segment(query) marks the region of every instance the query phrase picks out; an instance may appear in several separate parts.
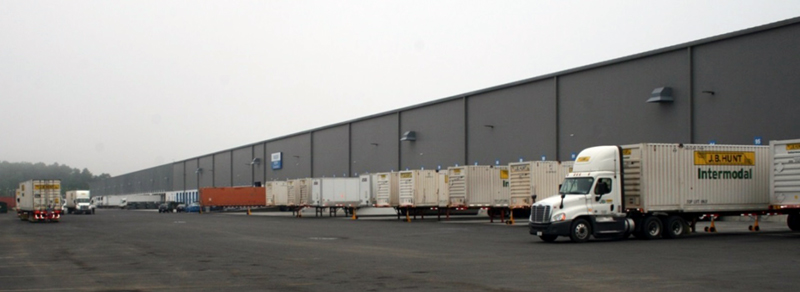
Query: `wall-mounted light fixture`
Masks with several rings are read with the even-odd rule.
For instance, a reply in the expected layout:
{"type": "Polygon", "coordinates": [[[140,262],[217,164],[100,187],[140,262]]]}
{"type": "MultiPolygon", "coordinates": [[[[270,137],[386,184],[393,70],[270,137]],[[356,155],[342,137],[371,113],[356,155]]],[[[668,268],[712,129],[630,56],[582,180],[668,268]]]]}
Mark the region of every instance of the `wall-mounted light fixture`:
{"type": "Polygon", "coordinates": [[[416,135],[415,131],[406,131],[401,137],[400,141],[416,141],[416,135]]]}
{"type": "Polygon", "coordinates": [[[260,158],[254,158],[250,161],[252,162],[246,163],[246,165],[256,165],[256,166],[260,164],[260,158]]]}
{"type": "Polygon", "coordinates": [[[670,87],[658,87],[660,88],[656,88],[652,91],[651,96],[646,102],[651,103],[670,103],[674,101],[674,100],[672,96],[672,91],[670,87]]]}
{"type": "Polygon", "coordinates": [[[197,174],[201,174],[203,171],[203,169],[201,168],[197,168],[195,172],[197,174]]]}
{"type": "Polygon", "coordinates": [[[493,125],[487,125],[489,124],[483,126],[489,128],[494,129],[495,126],[493,125]]]}
{"type": "Polygon", "coordinates": [[[713,95],[715,95],[715,91],[707,90],[703,91],[701,93],[713,95]]]}
{"type": "Polygon", "coordinates": [[[379,144],[377,143],[369,143],[374,146],[379,146],[379,144]]]}

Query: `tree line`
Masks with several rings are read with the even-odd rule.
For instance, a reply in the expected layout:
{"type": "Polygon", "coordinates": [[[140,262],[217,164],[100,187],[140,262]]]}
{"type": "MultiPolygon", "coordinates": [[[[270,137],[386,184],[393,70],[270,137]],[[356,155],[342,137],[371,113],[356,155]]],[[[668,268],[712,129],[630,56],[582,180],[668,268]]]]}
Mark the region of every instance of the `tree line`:
{"type": "Polygon", "coordinates": [[[72,190],[88,190],[90,182],[109,178],[110,174],[93,175],[89,170],[85,168],[81,170],[56,163],[49,165],[41,162],[37,163],[21,162],[22,163],[3,161],[0,164],[0,196],[13,196],[20,183],[28,180],[37,179],[57,179],[61,180],[61,184],[62,192],[72,190]]]}

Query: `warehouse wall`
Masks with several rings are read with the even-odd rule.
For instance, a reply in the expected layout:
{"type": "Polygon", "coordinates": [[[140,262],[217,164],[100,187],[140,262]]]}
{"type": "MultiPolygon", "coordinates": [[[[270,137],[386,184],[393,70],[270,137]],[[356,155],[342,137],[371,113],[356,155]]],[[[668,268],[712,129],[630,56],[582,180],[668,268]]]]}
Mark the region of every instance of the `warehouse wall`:
{"type": "Polygon", "coordinates": [[[797,50],[800,46],[800,25],[794,25],[699,46],[693,49],[694,61],[696,141],[701,144],[714,140],[720,144],[754,144],[754,137],[761,137],[766,140],[791,139],[800,137],[800,123],[796,122],[800,106],[800,55],[797,50]],[[714,94],[704,92],[713,90],[714,94]]]}
{"type": "Polygon", "coordinates": [[[476,162],[482,165],[493,165],[499,160],[500,164],[506,164],[523,159],[527,161],[538,160],[543,155],[552,160],[556,158],[556,142],[554,138],[556,133],[556,113],[555,82],[554,78],[538,81],[467,97],[467,111],[468,139],[467,148],[468,156],[467,163],[472,164],[476,162]]]}
{"type": "Polygon", "coordinates": [[[571,160],[571,154],[591,146],[602,145],[629,144],[643,142],[690,142],[689,121],[689,62],[687,50],[678,50],[574,73],[558,77],[559,160],[571,160]],[[646,103],[652,91],[660,87],[672,87],[673,103],[646,103]]]}
{"type": "Polygon", "coordinates": [[[232,163],[233,175],[232,173],[233,186],[251,186],[255,180],[253,180],[253,172],[258,166],[251,164],[253,157],[253,146],[245,146],[232,150],[232,163]]]}
{"type": "Polygon", "coordinates": [[[348,176],[349,170],[350,134],[349,124],[312,132],[313,138],[312,154],[313,160],[313,177],[337,177],[348,176]]]}
{"type": "Polygon", "coordinates": [[[176,190],[215,186],[249,185],[254,181],[286,180],[291,178],[354,175],[358,173],[424,168],[432,169],[460,164],[506,164],[512,161],[548,159],[571,160],[571,154],[591,146],[606,144],[626,144],[643,142],[753,144],[756,137],[761,137],[765,145],[769,140],[799,138],[800,124],[795,122],[797,110],[800,106],[800,75],[795,72],[800,66],[800,18],[784,22],[534,78],[326,127],[115,177],[92,184],[93,194],[124,194],[171,188],[176,190]],[[652,91],[660,87],[671,87],[674,103],[646,103],[652,91]],[[283,152],[283,169],[271,170],[270,153],[283,152]],[[398,141],[404,131],[416,131],[417,141],[398,141]],[[262,159],[259,166],[248,165],[254,156],[262,159]]]}
{"type": "MultiPolygon", "coordinates": [[[[283,152],[283,168],[278,170],[273,170],[267,164],[267,181],[292,179],[299,178],[312,177],[311,137],[310,133],[287,137],[279,140],[267,142],[266,149],[268,159],[272,153],[283,152]]],[[[269,164],[269,158],[266,163],[269,164]]]]}
{"type": "Polygon", "coordinates": [[[404,141],[400,143],[400,169],[436,169],[440,164],[442,168],[456,164],[464,164],[465,158],[464,99],[458,99],[400,112],[400,132],[416,131],[416,141],[404,141]]]}
{"type": "Polygon", "coordinates": [[[396,113],[354,122],[351,125],[351,139],[350,143],[351,151],[351,171],[353,176],[364,173],[386,172],[392,170],[399,170],[399,144],[400,133],[398,129],[399,125],[398,114],[396,113]]]}

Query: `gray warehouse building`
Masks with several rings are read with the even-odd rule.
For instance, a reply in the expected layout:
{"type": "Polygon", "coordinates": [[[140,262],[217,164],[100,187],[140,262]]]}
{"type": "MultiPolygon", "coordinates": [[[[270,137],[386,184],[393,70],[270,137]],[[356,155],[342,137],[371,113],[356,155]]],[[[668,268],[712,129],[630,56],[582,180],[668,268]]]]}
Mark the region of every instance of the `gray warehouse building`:
{"type": "Polygon", "coordinates": [[[800,72],[800,17],[771,24],[480,90],[238,147],[114,177],[93,183],[91,187],[92,196],[194,190],[205,187],[247,186],[259,182],[309,177],[355,176],[359,174],[424,168],[432,169],[469,164],[493,165],[526,160],[571,160],[574,154],[589,146],[649,142],[682,143],[752,144],[771,140],[800,138],[800,72]]]}

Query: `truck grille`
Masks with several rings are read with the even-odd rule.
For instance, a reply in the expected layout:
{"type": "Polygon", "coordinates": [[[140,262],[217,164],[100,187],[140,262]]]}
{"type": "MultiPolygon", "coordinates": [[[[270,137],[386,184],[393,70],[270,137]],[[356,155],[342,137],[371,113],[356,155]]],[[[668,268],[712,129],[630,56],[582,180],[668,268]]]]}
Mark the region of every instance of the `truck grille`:
{"type": "Polygon", "coordinates": [[[540,223],[546,223],[550,222],[550,206],[533,206],[531,209],[531,222],[540,223]]]}

